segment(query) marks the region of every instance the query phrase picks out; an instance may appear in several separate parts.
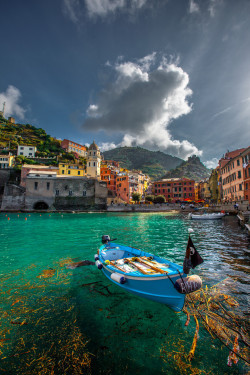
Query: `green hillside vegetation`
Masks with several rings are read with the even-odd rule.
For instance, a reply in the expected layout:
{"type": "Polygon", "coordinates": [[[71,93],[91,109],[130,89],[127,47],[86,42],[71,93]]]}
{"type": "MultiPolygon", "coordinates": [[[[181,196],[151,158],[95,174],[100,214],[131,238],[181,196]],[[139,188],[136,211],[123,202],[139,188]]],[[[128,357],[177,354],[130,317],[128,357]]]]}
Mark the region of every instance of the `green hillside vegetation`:
{"type": "Polygon", "coordinates": [[[187,161],[183,161],[178,167],[171,171],[165,174],[162,178],[175,178],[184,177],[192,179],[196,181],[200,181],[204,179],[209,177],[211,173],[212,172],[203,165],[198,157],[194,155],[194,156],[189,157],[187,161]]]}
{"type": "MultiPolygon", "coordinates": [[[[0,151],[3,155],[9,152],[16,156],[18,145],[35,146],[37,147],[36,157],[43,158],[54,158],[50,160],[43,159],[42,163],[49,165],[57,165],[59,161],[70,161],[74,162],[76,158],[76,154],[64,152],[66,151],[61,148],[61,142],[47,134],[45,130],[41,128],[37,128],[29,124],[24,125],[22,124],[14,124],[1,117],[0,122],[0,151]]],[[[18,156],[16,159],[17,164],[27,163],[32,164],[41,164],[41,160],[33,160],[29,158],[25,158],[24,156],[18,156]]],[[[84,158],[78,157],[79,161],[83,163],[86,162],[84,158]]]]}
{"type": "Polygon", "coordinates": [[[153,180],[157,180],[159,178],[168,171],[175,168],[182,163],[183,160],[177,157],[172,156],[159,151],[150,151],[140,147],[120,147],[104,152],[103,155],[105,160],[114,160],[120,162],[120,166],[130,170],[140,170],[144,173],[150,176],[153,180]]]}

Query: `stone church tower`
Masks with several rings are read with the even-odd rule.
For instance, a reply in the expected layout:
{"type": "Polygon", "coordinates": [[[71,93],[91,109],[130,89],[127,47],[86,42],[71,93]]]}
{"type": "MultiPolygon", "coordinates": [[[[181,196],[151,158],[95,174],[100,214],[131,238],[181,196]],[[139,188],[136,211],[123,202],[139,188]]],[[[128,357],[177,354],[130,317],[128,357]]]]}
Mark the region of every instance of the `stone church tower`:
{"type": "Polygon", "coordinates": [[[94,140],[93,143],[89,146],[87,160],[87,177],[90,177],[99,179],[101,178],[100,175],[101,159],[100,150],[98,146],[96,144],[94,140]]]}

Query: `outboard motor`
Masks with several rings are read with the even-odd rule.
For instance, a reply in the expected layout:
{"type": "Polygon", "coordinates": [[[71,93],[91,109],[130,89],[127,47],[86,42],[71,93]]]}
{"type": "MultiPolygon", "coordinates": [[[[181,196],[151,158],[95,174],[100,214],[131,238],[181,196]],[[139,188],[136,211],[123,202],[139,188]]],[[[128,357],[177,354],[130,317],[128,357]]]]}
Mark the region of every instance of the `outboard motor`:
{"type": "Polygon", "coordinates": [[[183,278],[177,279],[174,285],[177,291],[182,294],[187,294],[191,293],[200,289],[202,285],[202,281],[200,277],[198,275],[194,275],[183,278]]]}
{"type": "Polygon", "coordinates": [[[108,244],[110,241],[111,240],[109,235],[103,235],[102,238],[102,244],[108,244]]]}

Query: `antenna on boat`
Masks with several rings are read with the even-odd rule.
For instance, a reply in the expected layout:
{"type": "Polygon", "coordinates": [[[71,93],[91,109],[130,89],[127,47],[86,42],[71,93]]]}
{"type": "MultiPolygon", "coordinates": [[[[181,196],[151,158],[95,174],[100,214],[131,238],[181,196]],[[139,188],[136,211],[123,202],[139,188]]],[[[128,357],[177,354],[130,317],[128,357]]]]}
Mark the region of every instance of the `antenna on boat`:
{"type": "Polygon", "coordinates": [[[191,228],[188,228],[188,233],[190,234],[194,232],[195,231],[191,228]]]}

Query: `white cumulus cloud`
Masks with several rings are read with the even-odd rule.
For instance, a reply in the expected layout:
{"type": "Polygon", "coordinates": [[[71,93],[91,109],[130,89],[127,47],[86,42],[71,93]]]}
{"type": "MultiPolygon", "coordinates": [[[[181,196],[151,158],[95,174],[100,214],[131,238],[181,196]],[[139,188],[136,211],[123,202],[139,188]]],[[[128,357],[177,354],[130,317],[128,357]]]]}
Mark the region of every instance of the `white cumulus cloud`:
{"type": "Polygon", "coordinates": [[[84,3],[86,8],[88,16],[90,17],[105,17],[109,15],[109,14],[113,14],[120,10],[122,10],[130,13],[142,8],[146,4],[148,0],[86,0],[82,1],[78,0],[63,0],[63,12],[70,20],[78,25],[84,12],[83,13],[84,3]]]}
{"type": "Polygon", "coordinates": [[[109,67],[114,70],[114,80],[98,94],[97,102],[90,105],[86,112],[88,116],[83,126],[86,130],[93,131],[105,131],[110,134],[120,134],[124,137],[118,146],[133,146],[137,145],[151,149],[164,151],[180,157],[185,158],[194,154],[201,155],[202,153],[198,148],[187,140],[177,140],[172,137],[168,127],[171,122],[180,117],[187,114],[192,110],[192,106],[188,100],[192,93],[191,89],[188,87],[189,79],[188,74],[180,67],[172,61],[170,62],[164,57],[156,64],[156,54],[154,53],[134,62],[130,61],[125,62],[120,59],[113,66],[109,63],[109,67]]]}
{"type": "Polygon", "coordinates": [[[219,159],[215,158],[211,158],[213,159],[207,161],[203,163],[207,168],[211,169],[215,169],[218,165],[219,159]]]}
{"type": "Polygon", "coordinates": [[[4,113],[5,117],[13,116],[17,116],[18,118],[22,120],[24,119],[26,110],[19,104],[19,102],[21,98],[21,93],[19,89],[14,86],[10,85],[9,85],[6,91],[0,93],[0,109],[2,110],[3,103],[5,103],[5,109],[4,113]]]}
{"type": "Polygon", "coordinates": [[[190,0],[189,5],[189,12],[191,13],[195,13],[199,12],[200,8],[199,10],[199,5],[197,3],[196,4],[194,0],[190,0]]]}

